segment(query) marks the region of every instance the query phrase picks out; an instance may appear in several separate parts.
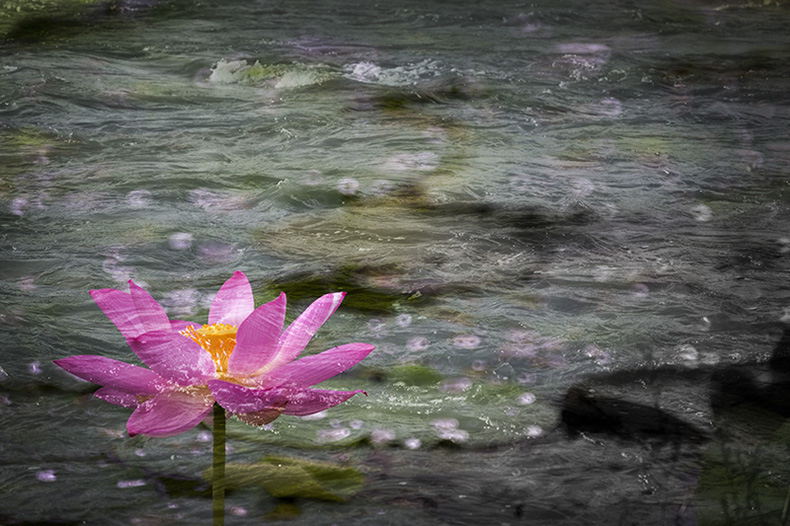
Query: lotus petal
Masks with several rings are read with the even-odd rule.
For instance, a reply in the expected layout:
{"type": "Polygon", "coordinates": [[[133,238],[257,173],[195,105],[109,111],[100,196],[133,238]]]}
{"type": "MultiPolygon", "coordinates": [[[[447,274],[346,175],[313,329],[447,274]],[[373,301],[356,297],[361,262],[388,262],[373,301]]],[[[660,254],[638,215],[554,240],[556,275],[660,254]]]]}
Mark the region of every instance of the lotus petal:
{"type": "Polygon", "coordinates": [[[129,393],[143,395],[152,395],[162,391],[166,385],[166,381],[154,371],[102,356],[88,355],[77,355],[53,361],[59,366],[81,379],[129,393]]]}
{"type": "Polygon", "coordinates": [[[108,387],[103,387],[94,392],[94,396],[95,396],[111,404],[134,409],[138,407],[139,403],[136,397],[132,394],[108,387]]]}
{"type": "Polygon", "coordinates": [[[286,308],[286,295],[282,293],[278,298],[259,307],[247,317],[239,327],[236,336],[236,344],[228,362],[228,374],[232,376],[244,377],[252,374],[268,362],[275,351],[284,323],[286,308]]]}
{"type": "Polygon", "coordinates": [[[276,351],[268,368],[269,369],[291,362],[302,352],[312,337],[337,309],[345,296],[346,292],[341,292],[324,295],[315,301],[295,320],[289,326],[280,338],[276,351]]]}
{"type": "Polygon", "coordinates": [[[312,389],[302,389],[291,394],[288,399],[288,403],[285,408],[284,414],[299,416],[310,415],[337,405],[346,401],[356,394],[361,393],[368,395],[364,390],[346,391],[336,391],[312,389]]]}
{"type": "Polygon", "coordinates": [[[252,290],[248,280],[242,272],[236,271],[231,278],[224,283],[216,295],[211,305],[208,320],[209,324],[222,323],[238,326],[254,311],[254,300],[252,290]]]}
{"type": "Polygon", "coordinates": [[[166,437],[176,435],[191,429],[201,422],[211,410],[214,402],[213,398],[207,393],[198,394],[190,392],[178,391],[170,391],[158,395],[140,404],[132,414],[127,423],[127,429],[130,436],[141,434],[154,437],[166,437]]]}
{"type": "Polygon", "coordinates": [[[369,354],[376,347],[365,343],[350,343],[330,349],[319,354],[305,357],[268,372],[255,380],[262,387],[276,387],[285,385],[304,386],[309,386],[317,384],[342,372],[355,365],[369,354]]]}
{"type": "Polygon", "coordinates": [[[142,335],[128,342],[132,349],[145,364],[164,378],[183,386],[205,384],[208,380],[216,377],[216,367],[210,355],[196,343],[176,332],[154,331],[142,335]]]}

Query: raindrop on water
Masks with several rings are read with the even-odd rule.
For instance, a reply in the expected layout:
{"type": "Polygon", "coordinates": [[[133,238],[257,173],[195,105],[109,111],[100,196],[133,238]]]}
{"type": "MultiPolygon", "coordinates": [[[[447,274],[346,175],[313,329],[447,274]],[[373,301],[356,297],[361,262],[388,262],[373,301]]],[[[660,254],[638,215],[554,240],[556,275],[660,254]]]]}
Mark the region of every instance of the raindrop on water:
{"type": "Polygon", "coordinates": [[[193,236],[191,233],[183,232],[178,232],[171,235],[168,242],[171,249],[181,251],[189,249],[192,245],[193,241],[193,236]]]}
{"type": "Polygon", "coordinates": [[[412,437],[413,438],[409,438],[404,441],[404,446],[408,449],[412,449],[412,450],[420,448],[422,444],[420,439],[412,437]]]}
{"type": "Polygon", "coordinates": [[[407,345],[407,349],[411,351],[423,351],[427,349],[430,344],[427,338],[419,336],[418,337],[414,337],[408,340],[407,345]]]}
{"type": "Polygon", "coordinates": [[[457,335],[453,340],[453,345],[458,348],[465,349],[472,349],[477,348],[480,344],[480,339],[478,336],[471,334],[457,335]]]}
{"type": "Polygon", "coordinates": [[[527,392],[520,395],[518,399],[518,403],[522,405],[530,405],[534,403],[537,399],[536,395],[530,392],[527,392]]]}
{"type": "Polygon", "coordinates": [[[57,480],[54,470],[49,469],[47,470],[42,470],[37,472],[36,475],[37,480],[44,482],[53,482],[57,480]]]}
{"type": "Polygon", "coordinates": [[[356,179],[350,178],[345,178],[338,181],[337,188],[340,193],[344,195],[354,195],[358,192],[359,188],[359,183],[356,179]]]}

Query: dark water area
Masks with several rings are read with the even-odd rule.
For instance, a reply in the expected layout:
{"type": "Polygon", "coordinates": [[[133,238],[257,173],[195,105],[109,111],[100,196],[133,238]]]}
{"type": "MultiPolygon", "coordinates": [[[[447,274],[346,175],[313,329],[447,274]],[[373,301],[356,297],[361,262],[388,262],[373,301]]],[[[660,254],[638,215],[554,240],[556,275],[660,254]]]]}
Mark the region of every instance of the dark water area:
{"type": "Polygon", "coordinates": [[[228,524],[527,524],[754,525],[787,523],[788,505],[790,262],[790,6],[782,1],[390,2],[0,0],[0,474],[0,524],[207,524],[211,505],[203,472],[211,464],[211,432],[206,426],[165,440],[125,435],[129,412],[90,396],[97,386],[74,379],[51,362],[74,354],[97,354],[133,363],[137,359],[88,295],[88,290],[142,284],[173,318],[204,322],[215,290],[237,269],[249,276],[258,306],[286,291],[289,321],[324,292],[347,291],[346,301],[306,349],[311,354],[353,340],[377,346],[364,362],[325,386],[368,392],[313,418],[282,417],[261,429],[229,420],[228,462],[267,474],[259,459],[270,455],[302,459],[316,479],[285,496],[248,472],[228,494],[228,524]]]}

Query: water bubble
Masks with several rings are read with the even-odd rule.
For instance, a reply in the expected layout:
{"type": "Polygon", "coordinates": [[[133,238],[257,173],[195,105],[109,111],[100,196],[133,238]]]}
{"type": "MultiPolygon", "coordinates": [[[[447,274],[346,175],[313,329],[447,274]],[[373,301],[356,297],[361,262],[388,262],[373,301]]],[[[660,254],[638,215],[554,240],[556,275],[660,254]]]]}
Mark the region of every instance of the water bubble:
{"type": "Polygon", "coordinates": [[[140,448],[136,448],[134,452],[136,456],[140,457],[144,457],[148,454],[147,453],[144,449],[140,448]]]}
{"type": "Polygon", "coordinates": [[[45,470],[37,471],[36,476],[37,480],[44,482],[53,482],[57,480],[54,470],[50,469],[45,470]]]}
{"type": "Polygon", "coordinates": [[[436,433],[439,439],[445,440],[449,440],[455,443],[460,443],[468,441],[469,437],[469,433],[464,430],[456,429],[458,430],[441,430],[436,433]]]}
{"type": "Polygon", "coordinates": [[[407,345],[407,349],[414,352],[424,351],[428,348],[430,344],[427,338],[419,336],[418,337],[414,337],[408,340],[407,345]]]}
{"type": "Polygon", "coordinates": [[[473,384],[472,381],[468,378],[463,377],[459,378],[448,380],[442,383],[439,389],[443,392],[454,394],[457,394],[470,390],[473,384]]]}
{"type": "Polygon", "coordinates": [[[145,208],[151,205],[152,199],[152,194],[150,191],[142,189],[144,190],[134,190],[129,192],[126,197],[126,201],[129,206],[133,208],[145,208]]]}
{"type": "Polygon", "coordinates": [[[402,314],[397,316],[396,320],[396,324],[401,327],[407,327],[411,325],[412,323],[412,316],[408,314],[402,314]]]}
{"type": "Polygon", "coordinates": [[[570,185],[572,189],[573,194],[579,197],[586,197],[590,195],[595,191],[596,187],[594,183],[590,180],[585,178],[579,178],[572,181],[570,185]]]}
{"type": "Polygon", "coordinates": [[[134,479],[130,480],[122,480],[117,482],[117,488],[131,488],[144,486],[146,485],[146,481],[142,479],[134,479]]]}
{"type": "Polygon", "coordinates": [[[457,429],[459,425],[459,421],[454,418],[440,418],[431,420],[430,425],[438,430],[452,430],[457,429]]]}
{"type": "Polygon", "coordinates": [[[350,427],[355,430],[359,430],[363,428],[365,423],[361,420],[353,420],[349,423],[349,427],[350,427]]]}
{"type": "Polygon", "coordinates": [[[192,245],[193,241],[193,235],[190,233],[182,232],[178,232],[171,235],[168,241],[169,247],[174,250],[178,250],[181,251],[189,249],[192,245]]]}
{"type": "Polygon", "coordinates": [[[480,344],[480,338],[473,334],[465,334],[456,336],[453,340],[453,345],[458,348],[465,349],[472,349],[477,348],[480,344]]]}
{"type": "Polygon", "coordinates": [[[25,213],[25,211],[28,207],[28,199],[21,197],[13,199],[9,208],[11,214],[18,216],[23,216],[25,213]]]}
{"type": "Polygon", "coordinates": [[[42,373],[41,364],[39,361],[34,361],[28,365],[28,371],[32,374],[37,375],[42,373]]]}
{"type": "Polygon", "coordinates": [[[531,425],[526,428],[525,432],[526,436],[530,438],[534,438],[543,435],[543,428],[538,425],[531,425]]]}
{"type": "Polygon", "coordinates": [[[584,354],[586,356],[593,359],[595,363],[599,365],[603,365],[611,363],[612,359],[609,353],[605,351],[596,345],[592,344],[589,344],[584,347],[582,351],[584,354]]]}
{"type": "Polygon", "coordinates": [[[348,73],[348,75],[351,79],[367,83],[377,82],[381,74],[381,68],[372,62],[363,61],[358,63],[349,65],[345,68],[348,73]]]}
{"type": "Polygon", "coordinates": [[[207,241],[200,244],[197,249],[197,256],[210,263],[227,263],[237,258],[238,252],[235,246],[231,243],[219,241],[207,241]]]}
{"type": "Polygon", "coordinates": [[[677,353],[677,358],[683,361],[691,362],[695,362],[699,360],[699,353],[697,349],[693,346],[689,344],[683,344],[678,348],[677,353]]]}
{"type": "Polygon", "coordinates": [[[711,219],[713,214],[711,209],[707,206],[703,204],[699,204],[691,208],[691,212],[692,216],[696,221],[701,222],[706,222],[711,219]]]}
{"type": "Polygon", "coordinates": [[[345,178],[338,181],[337,188],[340,193],[344,195],[354,195],[358,192],[360,184],[356,179],[350,178],[345,178]]]}
{"type": "Polygon", "coordinates": [[[518,403],[522,405],[530,405],[534,403],[537,399],[536,395],[530,392],[526,392],[521,394],[518,399],[518,403]]]}
{"type": "Polygon", "coordinates": [[[317,436],[317,442],[320,443],[334,442],[335,441],[341,440],[350,436],[351,432],[348,428],[342,427],[340,428],[330,429],[326,429],[318,431],[317,436]]]}
{"type": "Polygon", "coordinates": [[[235,516],[239,517],[243,517],[247,516],[248,512],[249,511],[245,508],[240,506],[230,506],[228,509],[229,514],[235,516]]]}
{"type": "Polygon", "coordinates": [[[637,297],[648,297],[650,290],[647,284],[641,283],[637,283],[632,286],[633,293],[637,297]]]}
{"type": "Polygon", "coordinates": [[[421,440],[417,438],[412,437],[405,440],[404,441],[404,446],[408,449],[414,450],[420,448],[422,444],[421,440]]]}
{"type": "Polygon", "coordinates": [[[384,445],[395,440],[396,436],[395,432],[391,430],[387,429],[375,429],[371,434],[371,440],[374,444],[379,445],[384,445]]]}
{"type": "Polygon", "coordinates": [[[200,442],[208,443],[213,441],[213,436],[211,432],[209,431],[204,430],[199,432],[196,438],[200,442]]]}
{"type": "Polygon", "coordinates": [[[329,423],[330,427],[334,428],[338,428],[342,427],[343,423],[343,421],[338,419],[331,419],[329,423]]]}

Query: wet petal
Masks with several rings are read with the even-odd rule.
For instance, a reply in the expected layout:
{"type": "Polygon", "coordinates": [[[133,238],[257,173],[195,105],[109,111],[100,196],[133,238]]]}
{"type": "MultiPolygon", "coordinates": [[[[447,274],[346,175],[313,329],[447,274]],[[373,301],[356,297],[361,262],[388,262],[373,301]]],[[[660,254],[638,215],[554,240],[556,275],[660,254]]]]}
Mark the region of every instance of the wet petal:
{"type": "Polygon", "coordinates": [[[94,392],[94,396],[95,396],[111,404],[134,409],[138,407],[139,403],[136,397],[132,394],[114,389],[109,387],[103,387],[94,392]]]}
{"type": "Polygon", "coordinates": [[[170,391],[158,395],[142,403],[132,414],[127,423],[127,429],[130,436],[141,434],[154,437],[164,437],[173,436],[191,429],[198,425],[211,410],[214,402],[213,398],[207,393],[191,393],[179,391],[170,391]]]}
{"type": "Polygon", "coordinates": [[[346,293],[340,292],[325,295],[313,302],[286,330],[281,336],[276,353],[270,364],[275,367],[291,362],[302,352],[312,337],[337,309],[341,303],[346,293]]]}
{"type": "Polygon", "coordinates": [[[146,332],[171,330],[170,320],[161,305],[149,294],[145,290],[138,286],[131,280],[129,280],[130,294],[139,317],[140,321],[144,327],[146,332]]]}
{"type": "Polygon", "coordinates": [[[261,306],[248,316],[238,328],[235,347],[228,361],[228,373],[232,376],[247,376],[255,372],[268,362],[275,351],[284,323],[286,308],[286,295],[282,293],[278,298],[261,306]]]}
{"type": "Polygon", "coordinates": [[[226,409],[234,413],[252,413],[267,409],[277,409],[280,413],[287,403],[286,392],[279,389],[254,389],[230,382],[215,380],[208,383],[211,392],[217,402],[226,409]]]}
{"type": "Polygon", "coordinates": [[[54,363],[74,375],[88,381],[129,393],[143,395],[152,395],[161,391],[166,386],[166,381],[154,371],[116,360],[100,356],[90,355],[79,355],[53,361],[54,363]]]}
{"type": "Polygon", "coordinates": [[[116,326],[127,340],[133,339],[147,331],[139,317],[133,299],[132,301],[131,295],[119,290],[113,289],[99,289],[90,291],[90,295],[103,312],[116,326]]]}
{"type": "Polygon", "coordinates": [[[309,415],[337,405],[346,401],[356,394],[361,393],[368,395],[365,391],[360,390],[350,391],[337,391],[310,389],[301,389],[292,393],[285,408],[284,414],[290,415],[301,416],[309,415]]]}
{"type": "Polygon", "coordinates": [[[204,384],[216,376],[216,367],[209,353],[192,340],[178,333],[169,331],[156,331],[144,334],[129,342],[132,349],[145,364],[164,378],[183,386],[204,384]]]}
{"type": "Polygon", "coordinates": [[[361,343],[349,343],[323,352],[319,354],[305,357],[269,372],[256,379],[259,385],[266,387],[275,387],[285,385],[308,386],[317,384],[342,372],[356,364],[367,356],[375,347],[369,344],[361,343]]]}
{"type": "Polygon", "coordinates": [[[254,301],[251,287],[245,275],[238,270],[222,286],[215,297],[210,308],[208,324],[223,323],[238,326],[254,311],[254,301]]]}

